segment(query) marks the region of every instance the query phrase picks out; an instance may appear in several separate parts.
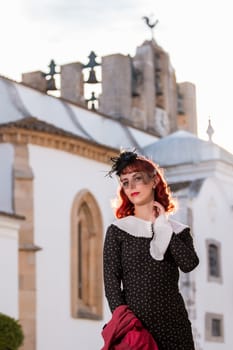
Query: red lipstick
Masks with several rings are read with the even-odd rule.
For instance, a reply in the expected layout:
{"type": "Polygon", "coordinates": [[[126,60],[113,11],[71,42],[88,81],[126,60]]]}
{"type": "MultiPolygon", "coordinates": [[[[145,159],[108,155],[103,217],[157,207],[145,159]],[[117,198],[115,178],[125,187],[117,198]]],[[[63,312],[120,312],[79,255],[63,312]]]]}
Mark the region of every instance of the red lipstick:
{"type": "Polygon", "coordinates": [[[132,191],[131,196],[135,196],[139,194],[139,192],[133,192],[132,191]]]}

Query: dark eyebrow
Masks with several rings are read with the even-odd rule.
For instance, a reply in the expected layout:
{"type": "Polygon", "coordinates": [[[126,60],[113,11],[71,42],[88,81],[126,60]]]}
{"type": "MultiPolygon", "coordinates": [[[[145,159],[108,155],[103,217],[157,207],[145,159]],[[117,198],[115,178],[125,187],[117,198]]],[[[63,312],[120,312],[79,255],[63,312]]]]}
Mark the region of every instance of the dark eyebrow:
{"type": "Polygon", "coordinates": [[[142,172],[140,171],[136,172],[135,173],[133,176],[134,177],[140,174],[141,176],[142,174],[142,172]]]}
{"type": "Polygon", "coordinates": [[[128,178],[122,178],[124,179],[120,179],[120,182],[128,181],[128,178]]]}
{"type": "MultiPolygon", "coordinates": [[[[133,179],[134,177],[140,174],[141,175],[144,173],[141,171],[135,171],[133,175],[132,174],[133,179]]],[[[121,179],[120,177],[120,182],[127,180],[128,182],[128,178],[125,178],[121,179]]],[[[127,175],[126,173],[125,175],[127,175]]]]}
{"type": "MultiPolygon", "coordinates": [[[[131,173],[135,173],[131,176],[136,176],[136,175],[144,173],[141,171],[135,171],[131,173]]],[[[124,176],[125,175],[132,174],[130,173],[126,174],[122,175],[124,176]]]]}

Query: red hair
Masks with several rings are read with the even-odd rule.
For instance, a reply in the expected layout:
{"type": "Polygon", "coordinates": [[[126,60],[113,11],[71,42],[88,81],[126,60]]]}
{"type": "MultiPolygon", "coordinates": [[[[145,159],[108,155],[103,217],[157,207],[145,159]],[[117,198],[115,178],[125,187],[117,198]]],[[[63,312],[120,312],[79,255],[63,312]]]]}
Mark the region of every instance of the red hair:
{"type": "MultiPolygon", "coordinates": [[[[124,168],[121,172],[121,174],[126,174],[134,172],[145,172],[152,176],[155,175],[157,180],[156,188],[154,192],[154,200],[160,203],[164,208],[166,212],[171,212],[175,210],[176,206],[175,201],[172,197],[170,190],[165,179],[163,175],[162,169],[161,169],[153,162],[143,157],[138,156],[136,160],[132,163],[124,168]]],[[[134,205],[130,201],[126,195],[123,188],[120,186],[118,193],[119,205],[116,209],[115,214],[117,218],[122,218],[130,215],[134,215],[134,205]]]]}

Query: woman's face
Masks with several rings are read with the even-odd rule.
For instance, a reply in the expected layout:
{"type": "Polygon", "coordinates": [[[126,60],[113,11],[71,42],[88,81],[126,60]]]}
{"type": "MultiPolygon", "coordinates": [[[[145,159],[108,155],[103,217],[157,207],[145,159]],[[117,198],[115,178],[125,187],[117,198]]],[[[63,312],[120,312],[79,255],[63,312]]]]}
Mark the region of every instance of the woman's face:
{"type": "Polygon", "coordinates": [[[145,172],[131,172],[133,173],[123,174],[120,177],[120,179],[121,185],[124,190],[125,193],[129,200],[135,205],[143,205],[155,200],[154,199],[155,176],[153,174],[152,176],[145,172]]]}

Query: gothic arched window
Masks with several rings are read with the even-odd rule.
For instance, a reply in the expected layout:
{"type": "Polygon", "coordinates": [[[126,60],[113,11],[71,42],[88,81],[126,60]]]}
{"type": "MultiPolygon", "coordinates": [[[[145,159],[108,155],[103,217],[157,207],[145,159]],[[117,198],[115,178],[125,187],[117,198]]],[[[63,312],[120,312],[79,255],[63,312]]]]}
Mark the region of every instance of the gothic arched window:
{"type": "Polygon", "coordinates": [[[103,282],[102,275],[102,242],[103,232],[101,214],[99,207],[95,199],[91,193],[85,190],[83,190],[75,197],[72,208],[71,219],[71,295],[72,293],[71,304],[72,316],[75,318],[100,319],[102,318],[102,286],[103,282]]]}

